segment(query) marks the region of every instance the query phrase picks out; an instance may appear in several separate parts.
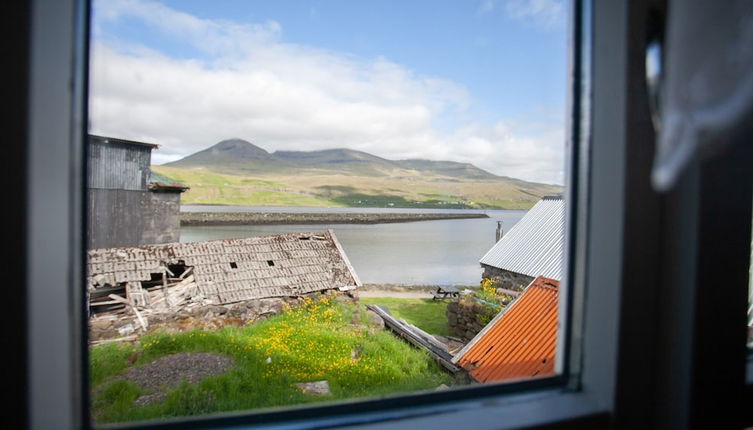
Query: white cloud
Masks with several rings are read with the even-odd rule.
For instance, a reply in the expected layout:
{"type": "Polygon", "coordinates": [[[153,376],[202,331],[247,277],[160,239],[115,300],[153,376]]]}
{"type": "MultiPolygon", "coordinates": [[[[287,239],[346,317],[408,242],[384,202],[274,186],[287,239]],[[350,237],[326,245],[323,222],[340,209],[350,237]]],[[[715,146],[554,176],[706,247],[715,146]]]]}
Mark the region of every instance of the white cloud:
{"type": "Polygon", "coordinates": [[[507,0],[505,7],[505,11],[508,17],[512,19],[531,22],[543,28],[550,28],[564,24],[566,17],[566,12],[564,4],[564,0],[507,0]]]}
{"type": "Polygon", "coordinates": [[[127,17],[139,19],[162,33],[182,38],[209,56],[202,60],[176,59],[148,48],[118,45],[100,40],[93,45],[91,75],[91,129],[93,133],[158,143],[162,146],[154,155],[154,163],[174,160],[230,137],[244,138],[268,150],[308,150],[338,147],[349,147],[393,159],[408,158],[447,159],[472,163],[497,174],[545,182],[562,182],[563,137],[560,123],[540,127],[506,121],[491,125],[468,124],[453,131],[441,133],[436,128],[443,118],[465,110],[474,103],[466,88],[438,77],[422,76],[385,58],[359,58],[351,55],[282,42],[282,28],[276,23],[244,24],[203,20],[152,2],[132,0],[96,3],[96,15],[105,21],[127,17]]]}

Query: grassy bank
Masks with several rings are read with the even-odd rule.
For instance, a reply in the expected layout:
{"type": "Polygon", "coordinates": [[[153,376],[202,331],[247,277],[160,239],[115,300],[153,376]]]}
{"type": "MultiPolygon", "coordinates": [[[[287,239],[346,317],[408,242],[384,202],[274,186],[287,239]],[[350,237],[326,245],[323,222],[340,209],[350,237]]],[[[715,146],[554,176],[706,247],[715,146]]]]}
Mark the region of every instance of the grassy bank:
{"type": "Polygon", "coordinates": [[[511,182],[507,179],[466,179],[427,174],[411,176],[363,176],[352,174],[337,174],[314,171],[302,171],[295,175],[269,172],[257,172],[252,176],[235,173],[221,173],[199,168],[182,168],[170,166],[151,166],[154,171],[171,179],[189,185],[190,189],[180,197],[184,204],[311,206],[326,207],[379,207],[452,209],[475,208],[502,209],[528,209],[543,196],[561,192],[561,187],[538,184],[523,185],[518,181],[511,182]]]}
{"type": "Polygon", "coordinates": [[[396,317],[404,320],[428,333],[446,336],[450,334],[449,332],[446,313],[447,305],[447,301],[437,301],[430,299],[377,298],[360,298],[361,304],[370,304],[387,306],[390,312],[396,317]]]}
{"type": "Polygon", "coordinates": [[[241,328],[229,327],[216,331],[196,331],[178,334],[156,333],[145,336],[138,345],[102,345],[91,349],[91,382],[93,391],[92,410],[97,423],[107,423],[292,405],[352,398],[375,396],[434,388],[441,384],[451,384],[451,376],[444,372],[424,353],[399,340],[387,331],[373,331],[367,324],[363,313],[353,306],[326,300],[314,301],[257,324],[241,328]],[[165,399],[153,404],[138,407],[134,402],[140,396],[152,393],[127,380],[117,378],[130,367],[142,365],[171,354],[205,352],[228,355],[236,365],[225,373],[205,379],[196,384],[184,384],[168,391],[165,399]],[[328,380],[332,395],[316,396],[301,393],[293,383],[328,380]]]}

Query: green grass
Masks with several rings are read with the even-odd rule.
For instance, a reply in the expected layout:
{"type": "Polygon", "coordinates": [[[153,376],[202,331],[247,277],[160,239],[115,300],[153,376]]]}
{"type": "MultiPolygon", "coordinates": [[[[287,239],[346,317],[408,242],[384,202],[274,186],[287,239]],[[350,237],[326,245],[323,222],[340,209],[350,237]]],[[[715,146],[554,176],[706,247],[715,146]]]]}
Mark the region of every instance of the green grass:
{"type": "Polygon", "coordinates": [[[446,312],[447,305],[447,301],[437,301],[430,299],[376,298],[360,298],[361,304],[370,304],[387,306],[391,314],[396,317],[404,320],[428,333],[446,336],[450,335],[448,327],[446,312]]]}
{"type": "Polygon", "coordinates": [[[154,171],[175,181],[188,185],[190,189],[180,197],[185,204],[312,206],[323,207],[343,206],[352,207],[384,207],[453,209],[474,208],[507,209],[529,209],[541,196],[561,192],[561,187],[538,184],[530,184],[531,191],[523,189],[506,179],[482,180],[443,177],[424,172],[419,175],[398,176],[392,175],[376,176],[345,174],[337,171],[305,170],[295,174],[280,172],[237,172],[233,173],[210,171],[203,168],[184,168],[169,166],[151,166],[154,171]]]}
{"type": "Polygon", "coordinates": [[[229,327],[216,331],[196,331],[178,334],[156,333],[146,335],[138,345],[107,345],[93,347],[91,351],[92,403],[93,416],[98,424],[148,419],[184,416],[216,412],[275,407],[365,397],[369,397],[434,388],[441,384],[452,385],[452,379],[424,352],[410,346],[384,330],[371,333],[365,327],[364,311],[357,325],[351,324],[355,307],[325,300],[313,301],[257,324],[241,328],[229,327]],[[208,352],[226,354],[234,359],[236,366],[224,374],[205,379],[194,386],[186,383],[168,392],[167,399],[154,405],[136,406],[134,400],[147,392],[125,380],[113,379],[132,365],[141,365],[163,356],[180,352],[208,352]],[[300,393],[293,383],[328,380],[332,392],[331,396],[317,397],[300,393]],[[357,359],[352,358],[353,351],[360,351],[357,359]]]}

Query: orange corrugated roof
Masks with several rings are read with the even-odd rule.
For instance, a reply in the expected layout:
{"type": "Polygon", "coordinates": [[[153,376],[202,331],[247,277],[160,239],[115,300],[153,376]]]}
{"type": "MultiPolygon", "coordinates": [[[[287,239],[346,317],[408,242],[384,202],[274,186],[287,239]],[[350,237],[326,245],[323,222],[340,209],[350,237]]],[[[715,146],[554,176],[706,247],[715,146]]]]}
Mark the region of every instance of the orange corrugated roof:
{"type": "Polygon", "coordinates": [[[504,310],[475,337],[455,361],[460,366],[468,370],[471,377],[479,382],[495,382],[554,375],[554,367],[558,320],[558,281],[539,276],[533,281],[524,292],[508,309],[504,310]]]}

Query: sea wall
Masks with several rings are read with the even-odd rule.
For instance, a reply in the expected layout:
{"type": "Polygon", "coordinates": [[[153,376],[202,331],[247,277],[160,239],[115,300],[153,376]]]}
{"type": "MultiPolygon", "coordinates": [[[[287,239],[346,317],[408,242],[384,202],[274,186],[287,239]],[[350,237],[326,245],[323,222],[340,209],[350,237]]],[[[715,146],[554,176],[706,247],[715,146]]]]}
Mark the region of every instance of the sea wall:
{"type": "Polygon", "coordinates": [[[469,298],[465,297],[458,300],[450,302],[447,307],[447,314],[449,330],[452,335],[462,339],[464,342],[468,342],[488,324],[500,310],[490,306],[478,302],[469,298]]]}
{"type": "Polygon", "coordinates": [[[289,213],[267,212],[184,212],[180,214],[182,226],[237,225],[300,224],[364,224],[395,223],[432,220],[488,218],[488,215],[481,213],[289,213]]]}

